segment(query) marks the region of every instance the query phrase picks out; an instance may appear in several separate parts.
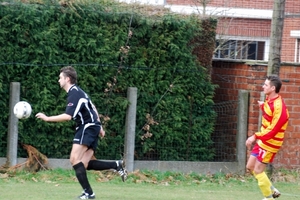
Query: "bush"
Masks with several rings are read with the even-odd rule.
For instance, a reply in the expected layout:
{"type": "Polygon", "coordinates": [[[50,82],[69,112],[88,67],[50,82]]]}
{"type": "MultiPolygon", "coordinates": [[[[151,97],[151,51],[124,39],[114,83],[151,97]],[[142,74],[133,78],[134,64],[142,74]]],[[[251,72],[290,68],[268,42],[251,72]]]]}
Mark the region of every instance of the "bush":
{"type": "MultiPolygon", "coordinates": [[[[212,109],[214,90],[215,86],[210,82],[208,57],[211,61],[213,51],[202,51],[204,42],[210,50],[213,44],[216,21],[212,19],[199,20],[197,16],[181,16],[166,11],[162,14],[157,15],[141,14],[140,10],[135,13],[126,11],[127,7],[117,3],[113,5],[103,2],[96,3],[77,3],[61,5],[49,2],[42,4],[9,3],[0,5],[0,49],[2,53],[0,57],[1,70],[0,75],[0,93],[2,97],[0,103],[4,109],[0,125],[0,135],[1,141],[5,141],[7,132],[9,111],[8,105],[9,99],[9,83],[14,82],[21,82],[21,99],[30,102],[33,108],[33,115],[28,119],[19,121],[19,139],[21,144],[29,144],[35,147],[44,154],[51,158],[68,158],[73,136],[74,122],[48,123],[34,119],[34,114],[38,112],[44,112],[48,115],[55,115],[64,112],[66,93],[59,88],[58,79],[59,69],[66,65],[72,65],[77,69],[79,77],[79,84],[90,96],[102,115],[102,119],[107,135],[105,139],[100,141],[96,157],[107,159],[117,159],[123,155],[126,110],[129,103],[126,97],[127,87],[138,87],[138,100],[136,134],[136,159],[183,160],[212,160],[214,153],[210,136],[213,130],[215,114],[212,109]],[[200,39],[204,34],[206,39],[200,39]]],[[[26,152],[20,148],[19,155],[26,156],[26,152]]],[[[4,151],[1,156],[6,156],[4,151]]]]}

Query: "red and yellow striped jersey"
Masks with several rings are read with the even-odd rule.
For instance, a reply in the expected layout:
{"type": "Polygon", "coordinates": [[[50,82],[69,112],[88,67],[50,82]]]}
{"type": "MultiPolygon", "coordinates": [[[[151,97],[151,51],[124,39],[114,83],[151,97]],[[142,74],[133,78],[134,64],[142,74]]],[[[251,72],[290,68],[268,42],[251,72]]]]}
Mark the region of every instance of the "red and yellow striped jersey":
{"type": "Polygon", "coordinates": [[[289,114],[285,104],[281,96],[279,94],[278,97],[271,99],[266,98],[266,100],[262,106],[261,104],[262,114],[262,125],[260,131],[255,133],[256,139],[258,140],[257,143],[261,148],[271,152],[275,153],[279,150],[282,145],[284,137],[284,133],[286,129],[288,124],[289,114]]]}

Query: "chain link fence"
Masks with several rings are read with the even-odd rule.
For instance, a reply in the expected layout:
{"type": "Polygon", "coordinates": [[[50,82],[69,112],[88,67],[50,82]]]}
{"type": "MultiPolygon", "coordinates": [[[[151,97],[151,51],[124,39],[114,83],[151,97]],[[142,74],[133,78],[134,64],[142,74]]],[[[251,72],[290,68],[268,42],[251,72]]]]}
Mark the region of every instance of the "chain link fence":
{"type": "Polygon", "coordinates": [[[216,103],[214,107],[214,108],[217,114],[217,118],[215,126],[215,129],[212,135],[212,139],[214,142],[214,148],[216,149],[216,153],[214,161],[223,161],[221,162],[230,161],[236,161],[236,145],[237,123],[237,109],[238,101],[227,101],[225,102],[216,103]]]}
{"type": "MultiPolygon", "coordinates": [[[[215,103],[214,109],[217,114],[216,122],[214,131],[211,136],[213,143],[212,148],[214,148],[215,155],[212,161],[217,162],[229,162],[236,161],[236,145],[237,123],[237,109],[238,101],[228,101],[226,102],[215,103]]],[[[164,146],[159,144],[159,141],[153,150],[148,152],[144,157],[135,157],[136,160],[159,160],[159,155],[163,152],[170,151],[175,152],[183,147],[174,141],[174,143],[169,146],[164,146]]],[[[193,148],[199,148],[199,143],[195,142],[188,145],[189,149],[185,149],[185,152],[193,151],[193,148]]],[[[22,145],[19,145],[18,150],[18,155],[22,155],[23,158],[26,152],[22,145]]],[[[3,153],[7,152],[7,142],[3,141],[1,147],[0,147],[3,153]]],[[[71,136],[69,142],[66,141],[66,148],[71,149],[71,136]]],[[[142,147],[139,143],[135,145],[136,151],[140,151],[142,147]]],[[[110,155],[113,153],[111,152],[105,152],[105,149],[102,148],[103,154],[110,155]]],[[[124,147],[120,147],[119,151],[120,157],[124,147]]],[[[185,158],[187,155],[178,155],[178,157],[185,158]]],[[[115,155],[114,153],[111,159],[114,159],[115,155]]],[[[62,158],[68,159],[67,155],[62,158]]],[[[99,143],[103,142],[100,139],[99,143]]]]}

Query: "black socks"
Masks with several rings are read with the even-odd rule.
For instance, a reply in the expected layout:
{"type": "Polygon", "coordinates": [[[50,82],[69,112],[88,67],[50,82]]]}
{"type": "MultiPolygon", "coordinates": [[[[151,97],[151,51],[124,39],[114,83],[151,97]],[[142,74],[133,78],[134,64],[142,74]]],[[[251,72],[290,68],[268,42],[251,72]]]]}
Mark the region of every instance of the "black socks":
{"type": "MultiPolygon", "coordinates": [[[[94,194],[93,193],[93,191],[91,187],[87,178],[87,175],[86,170],[83,163],[81,162],[73,166],[77,178],[85,193],[87,193],[90,195],[94,194]]],[[[96,160],[90,160],[88,164],[87,170],[104,170],[113,169],[117,169],[117,164],[115,161],[111,162],[102,161],[96,160]]]]}
{"type": "Polygon", "coordinates": [[[88,193],[89,195],[93,194],[92,188],[91,187],[88,181],[87,177],[86,170],[83,163],[81,162],[73,166],[74,170],[75,170],[76,176],[85,193],[88,193]]]}
{"type": "Polygon", "coordinates": [[[97,160],[90,160],[88,164],[87,170],[99,170],[97,171],[104,170],[113,169],[117,169],[117,163],[115,162],[109,162],[97,160]]]}

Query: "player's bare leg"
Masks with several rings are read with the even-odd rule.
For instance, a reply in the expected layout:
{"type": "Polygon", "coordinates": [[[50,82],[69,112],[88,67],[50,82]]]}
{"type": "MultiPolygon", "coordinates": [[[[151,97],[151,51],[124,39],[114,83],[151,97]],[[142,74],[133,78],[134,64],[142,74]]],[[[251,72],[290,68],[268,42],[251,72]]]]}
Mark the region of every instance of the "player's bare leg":
{"type": "MultiPolygon", "coordinates": [[[[77,198],[82,199],[93,199],[95,198],[95,194],[94,194],[92,189],[90,185],[87,177],[86,168],[82,160],[83,159],[86,152],[87,152],[87,147],[84,145],[77,144],[73,144],[71,153],[70,157],[70,161],[75,171],[76,176],[79,182],[83,189],[83,193],[77,198]]],[[[86,154],[86,155],[90,155],[88,154],[86,154]]]]}

